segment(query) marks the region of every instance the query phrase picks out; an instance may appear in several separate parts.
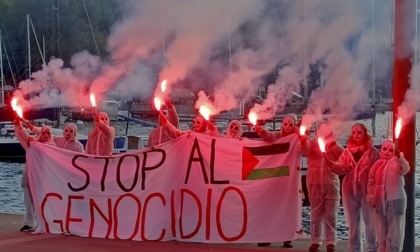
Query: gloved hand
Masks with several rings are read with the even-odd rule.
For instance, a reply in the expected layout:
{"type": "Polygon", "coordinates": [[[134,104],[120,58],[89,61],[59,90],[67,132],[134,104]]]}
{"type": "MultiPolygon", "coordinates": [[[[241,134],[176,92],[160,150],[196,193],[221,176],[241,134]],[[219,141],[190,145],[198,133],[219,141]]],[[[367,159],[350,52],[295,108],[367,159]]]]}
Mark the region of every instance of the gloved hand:
{"type": "Polygon", "coordinates": [[[210,122],[209,123],[208,121],[207,126],[210,131],[214,131],[215,130],[215,126],[210,122]]]}
{"type": "Polygon", "coordinates": [[[305,145],[307,142],[307,135],[299,135],[300,143],[301,145],[305,145]]]}
{"type": "Polygon", "coordinates": [[[95,113],[94,116],[94,120],[97,124],[98,122],[99,124],[100,120],[98,113],[95,113]]]}
{"type": "Polygon", "coordinates": [[[398,158],[400,158],[401,154],[400,156],[400,151],[397,147],[394,152],[395,156],[398,158]]]}
{"type": "Polygon", "coordinates": [[[333,168],[334,163],[328,159],[327,159],[325,155],[324,155],[327,167],[330,169],[333,168]]]}
{"type": "Polygon", "coordinates": [[[167,120],[166,116],[164,116],[160,111],[159,119],[159,123],[162,125],[166,125],[168,122],[168,118],[167,120]]]}
{"type": "Polygon", "coordinates": [[[14,124],[14,125],[18,126],[22,123],[21,122],[19,118],[15,118],[13,122],[14,124]]]}
{"type": "Polygon", "coordinates": [[[261,131],[262,127],[258,125],[256,125],[255,128],[255,132],[259,133],[261,131]]]}

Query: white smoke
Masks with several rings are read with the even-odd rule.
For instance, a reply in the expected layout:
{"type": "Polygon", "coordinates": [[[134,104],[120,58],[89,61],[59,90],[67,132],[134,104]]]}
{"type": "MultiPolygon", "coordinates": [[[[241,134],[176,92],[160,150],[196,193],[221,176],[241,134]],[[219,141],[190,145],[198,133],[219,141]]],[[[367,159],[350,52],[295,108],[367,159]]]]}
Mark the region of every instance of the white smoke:
{"type": "Polygon", "coordinates": [[[120,2],[125,16],[113,26],[108,40],[109,60],[99,58],[85,51],[75,54],[71,61],[71,68],[64,68],[61,59],[53,60],[33,75],[32,79],[20,83],[19,88],[29,107],[71,106],[89,103],[88,94],[93,91],[99,97],[111,96],[120,99],[140,98],[153,100],[154,90],[163,79],[167,79],[169,92],[176,88],[210,91],[216,112],[238,108],[240,101],[250,100],[262,86],[267,92],[266,99],[254,108],[261,112],[260,118],[270,118],[283,111],[286,105],[292,98],[294,92],[303,95],[311,73],[311,65],[322,63],[322,83],[309,99],[305,119],[309,125],[323,117],[323,113],[340,114],[343,118],[354,114],[358,104],[369,103],[368,97],[373,87],[373,77],[385,79],[389,76],[392,52],[389,48],[392,33],[390,27],[391,0],[379,1],[373,6],[372,1],[358,0],[282,0],[221,0],[203,1],[181,0],[129,0],[120,2]],[[265,77],[274,71],[278,75],[271,81],[265,77]]]}

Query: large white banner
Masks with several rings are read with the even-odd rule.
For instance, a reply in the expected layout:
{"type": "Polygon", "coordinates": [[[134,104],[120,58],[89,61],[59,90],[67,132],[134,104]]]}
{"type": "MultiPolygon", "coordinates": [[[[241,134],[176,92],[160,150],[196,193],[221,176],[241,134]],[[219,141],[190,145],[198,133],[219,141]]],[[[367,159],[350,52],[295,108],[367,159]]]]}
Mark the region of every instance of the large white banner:
{"type": "Polygon", "coordinates": [[[76,153],[37,143],[32,144],[27,153],[27,166],[38,225],[35,232],[74,234],[78,236],[155,241],[177,240],[181,241],[215,243],[235,242],[239,243],[274,242],[289,240],[301,237],[301,226],[300,159],[296,134],[280,139],[272,144],[260,141],[217,138],[195,133],[188,133],[179,138],[153,148],[107,157],[102,157],[76,153]]]}

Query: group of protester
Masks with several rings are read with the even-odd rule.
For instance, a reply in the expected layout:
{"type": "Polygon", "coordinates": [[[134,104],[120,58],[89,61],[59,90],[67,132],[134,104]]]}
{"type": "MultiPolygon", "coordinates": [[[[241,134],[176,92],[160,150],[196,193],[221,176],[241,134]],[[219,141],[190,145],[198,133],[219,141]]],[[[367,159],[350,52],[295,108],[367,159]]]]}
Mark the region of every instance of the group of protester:
{"type": "MultiPolygon", "coordinates": [[[[403,154],[395,146],[394,141],[388,140],[383,142],[380,151],[376,149],[365,125],[357,123],[352,126],[352,131],[347,140],[345,149],[336,139],[332,127],[326,122],[319,123],[314,134],[300,136],[298,131],[296,114],[289,114],[284,117],[280,131],[269,131],[258,125],[254,129],[265,142],[273,142],[280,138],[293,134],[297,134],[299,138],[298,144],[301,154],[307,158],[308,170],[306,179],[311,210],[310,230],[311,242],[309,251],[318,252],[324,236],[327,252],[333,252],[337,243],[337,215],[340,198],[340,181],[339,176],[344,176],[341,188],[342,200],[346,221],[348,225],[348,251],[401,251],[404,238],[405,214],[407,201],[404,189],[404,176],[409,170],[409,165],[403,154]],[[321,151],[318,142],[319,137],[325,141],[325,153],[321,151]],[[362,246],[362,233],[364,238],[364,243],[362,246]]],[[[30,142],[35,141],[83,153],[83,147],[76,139],[77,129],[75,124],[67,124],[64,128],[63,137],[52,136],[50,127],[44,127],[39,130],[29,124],[30,129],[38,134],[38,138],[30,137],[22,126],[20,120],[15,120],[15,129],[17,137],[25,149],[29,148],[30,142]]],[[[111,155],[115,132],[114,128],[109,126],[109,120],[106,113],[98,113],[95,117],[95,126],[89,134],[85,153],[96,155],[111,155]]],[[[166,109],[161,111],[158,120],[158,125],[149,135],[149,148],[176,138],[188,132],[179,129],[179,119],[175,108],[171,103],[170,99],[166,99],[166,109]]],[[[224,137],[242,140],[242,124],[235,119],[230,122],[225,134],[221,134],[215,126],[201,116],[197,116],[192,123],[192,131],[216,137],[224,137]]],[[[31,230],[35,226],[26,171],[23,176],[22,184],[26,209],[25,224],[21,231],[31,230]]],[[[292,241],[285,241],[283,245],[288,248],[293,247],[292,241]]],[[[258,246],[269,246],[271,243],[258,243],[258,246]]]]}
{"type": "MultiPolygon", "coordinates": [[[[311,209],[310,231],[311,241],[309,251],[314,252],[320,251],[323,233],[327,252],[333,252],[337,243],[337,215],[340,199],[340,180],[339,175],[343,177],[341,192],[346,221],[349,227],[348,251],[401,251],[404,238],[405,214],[407,201],[404,189],[404,176],[409,170],[409,165],[403,154],[396,148],[393,141],[387,140],[383,142],[380,151],[376,149],[365,125],[358,122],[352,126],[352,131],[347,140],[345,148],[338,142],[330,125],[326,122],[319,123],[314,135],[299,135],[296,115],[288,114],[283,118],[282,125],[279,131],[269,131],[258,125],[254,129],[265,142],[271,142],[291,134],[297,134],[300,140],[299,147],[302,155],[307,158],[308,168],[306,181],[311,209]],[[321,152],[318,142],[318,137],[325,141],[325,153],[321,152]],[[362,240],[362,233],[364,238],[364,244],[362,240]]],[[[231,121],[226,131],[226,135],[220,134],[216,127],[202,117],[198,116],[193,120],[192,131],[202,133],[217,137],[225,137],[241,139],[242,129],[241,123],[236,120],[231,121]]],[[[159,118],[160,126],[167,130],[169,136],[168,140],[173,139],[185,133],[177,128],[171,120],[162,115],[159,118]]],[[[288,248],[293,247],[292,241],[285,241],[283,245],[288,248]]],[[[258,243],[258,246],[269,246],[271,243],[258,243]]],[[[176,112],[172,107],[172,114],[176,112]]]]}
{"type": "MultiPolygon", "coordinates": [[[[76,152],[102,156],[112,155],[113,147],[113,143],[115,136],[115,129],[109,125],[109,119],[107,114],[103,112],[100,112],[94,115],[94,127],[89,133],[85,149],[82,143],[77,138],[77,126],[72,123],[68,123],[63,127],[63,136],[54,136],[50,126],[37,127],[26,121],[24,122],[34,135],[28,133],[26,129],[22,124],[22,120],[18,117],[15,118],[14,123],[14,128],[16,137],[24,149],[27,150],[33,142],[37,142],[76,152]]],[[[21,186],[23,190],[25,207],[24,224],[20,231],[32,231],[35,229],[36,223],[34,215],[34,210],[33,201],[30,193],[28,176],[26,166],[23,173],[21,186]]]]}
{"type": "Polygon", "coordinates": [[[341,191],[345,218],[349,228],[348,233],[348,251],[401,251],[404,238],[405,214],[407,201],[404,189],[404,176],[409,170],[409,165],[403,154],[396,148],[393,141],[387,140],[383,142],[379,152],[373,144],[373,140],[364,124],[356,123],[352,126],[352,131],[346,142],[346,148],[342,147],[337,141],[329,124],[325,122],[318,124],[315,136],[311,137],[304,136],[300,138],[300,147],[302,155],[306,156],[308,164],[307,184],[311,209],[311,219],[310,223],[311,239],[310,251],[320,251],[321,237],[324,230],[326,247],[328,252],[334,251],[337,240],[336,233],[337,213],[340,197],[340,187],[339,176],[343,176],[341,191]],[[318,142],[318,137],[326,141],[325,153],[321,152],[318,142]],[[362,232],[364,239],[364,245],[362,241],[362,232]]]}

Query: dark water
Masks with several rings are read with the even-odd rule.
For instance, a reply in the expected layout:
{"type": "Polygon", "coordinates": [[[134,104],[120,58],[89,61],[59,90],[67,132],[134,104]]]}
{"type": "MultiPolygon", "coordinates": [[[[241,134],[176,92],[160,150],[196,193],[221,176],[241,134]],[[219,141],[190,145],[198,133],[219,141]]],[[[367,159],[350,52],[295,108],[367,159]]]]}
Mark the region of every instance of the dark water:
{"type": "MultiPolygon", "coordinates": [[[[24,213],[23,194],[20,185],[22,173],[24,166],[25,165],[21,163],[5,162],[0,162],[0,212],[7,213],[24,213]]],[[[376,134],[377,136],[385,139],[390,138],[390,122],[392,122],[391,114],[389,113],[377,115],[376,124],[376,134]]],[[[339,239],[347,239],[347,226],[344,219],[344,215],[342,207],[340,205],[338,216],[338,223],[337,230],[339,239]]],[[[420,198],[415,198],[415,227],[416,245],[420,245],[420,198]]],[[[128,135],[148,135],[152,128],[144,128],[130,123],[128,130],[128,135]]],[[[303,221],[302,225],[306,234],[309,234],[309,222],[310,218],[309,213],[310,207],[303,207],[303,221]]],[[[420,164],[419,162],[420,150],[418,146],[416,148],[416,163],[417,167],[415,174],[415,182],[420,185],[420,164]]],[[[116,133],[123,136],[126,132],[126,122],[112,122],[112,124],[116,129],[116,133]]],[[[78,125],[79,133],[87,135],[92,126],[90,123],[82,125],[78,125]]],[[[417,112],[417,128],[420,129],[420,114],[417,112]]],[[[371,120],[361,121],[366,124],[370,129],[371,125],[371,120]]],[[[348,132],[353,123],[349,123],[346,132],[348,132]]],[[[186,124],[181,127],[184,128],[188,128],[186,124]]]]}

